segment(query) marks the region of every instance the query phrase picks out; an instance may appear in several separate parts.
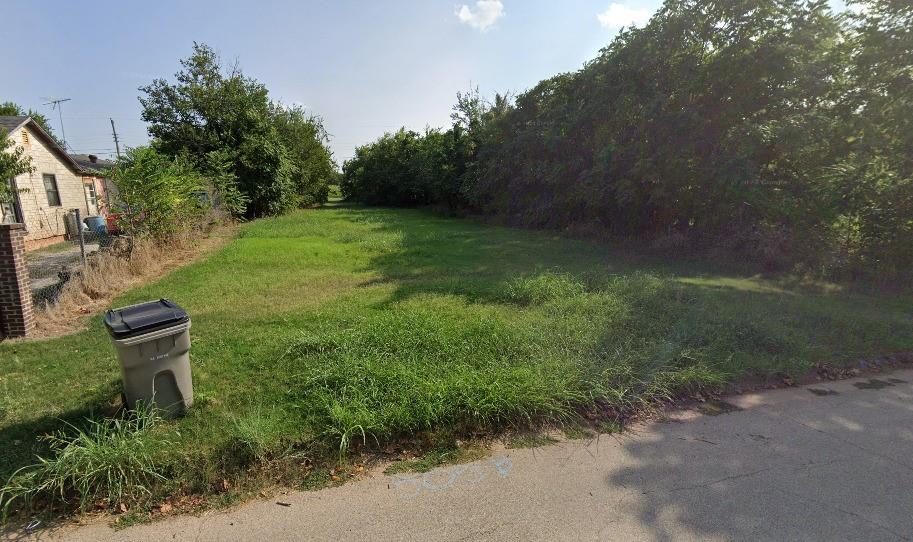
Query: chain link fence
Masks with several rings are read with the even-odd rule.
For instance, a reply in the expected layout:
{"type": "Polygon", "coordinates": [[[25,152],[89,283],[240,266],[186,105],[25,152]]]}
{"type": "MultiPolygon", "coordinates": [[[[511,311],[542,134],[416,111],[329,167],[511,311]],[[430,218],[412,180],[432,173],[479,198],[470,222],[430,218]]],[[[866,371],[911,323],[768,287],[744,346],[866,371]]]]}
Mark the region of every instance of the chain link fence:
{"type": "Polygon", "coordinates": [[[113,246],[119,236],[113,223],[109,224],[101,217],[83,217],[79,210],[74,209],[67,214],[67,219],[65,240],[28,252],[26,257],[33,298],[36,306],[41,307],[55,301],[62,288],[70,279],[79,274],[89,259],[113,246]]]}
{"type": "MultiPolygon", "coordinates": [[[[26,252],[26,259],[33,301],[36,308],[43,308],[56,302],[62,290],[67,283],[90,269],[94,271],[92,280],[115,283],[124,277],[106,276],[107,270],[99,277],[97,264],[110,265],[109,255],[118,260],[131,259],[135,256],[134,249],[141,240],[121,232],[117,213],[104,216],[84,216],[80,209],[71,209],[65,216],[65,235],[62,241],[26,252]]],[[[202,192],[197,194],[201,208],[205,210],[197,222],[185,224],[177,243],[201,237],[216,224],[226,223],[231,217],[217,193],[202,192]]]]}

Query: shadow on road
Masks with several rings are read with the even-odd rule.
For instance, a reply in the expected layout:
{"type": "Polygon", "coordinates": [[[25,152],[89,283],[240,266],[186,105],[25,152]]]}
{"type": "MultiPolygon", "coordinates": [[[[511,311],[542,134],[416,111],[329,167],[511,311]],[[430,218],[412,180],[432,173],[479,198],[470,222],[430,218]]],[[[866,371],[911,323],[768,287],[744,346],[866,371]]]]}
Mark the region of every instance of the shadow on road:
{"type": "Polygon", "coordinates": [[[879,378],[890,385],[876,390],[857,385],[846,391],[834,391],[834,384],[816,386],[811,389],[828,389],[833,393],[821,394],[805,389],[772,393],[793,393],[798,399],[680,424],[665,424],[655,438],[622,440],[624,449],[631,461],[605,479],[608,486],[635,489],[641,497],[623,504],[620,513],[634,515],[656,540],[674,540],[689,537],[705,540],[909,540],[913,532],[913,492],[913,402],[913,387],[899,379],[879,378]]]}

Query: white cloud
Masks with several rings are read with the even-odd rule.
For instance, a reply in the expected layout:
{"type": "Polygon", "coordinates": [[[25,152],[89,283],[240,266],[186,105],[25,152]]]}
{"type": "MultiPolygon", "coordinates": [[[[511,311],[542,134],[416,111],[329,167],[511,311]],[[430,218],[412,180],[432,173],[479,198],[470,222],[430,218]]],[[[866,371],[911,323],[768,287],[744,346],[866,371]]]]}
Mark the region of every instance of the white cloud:
{"type": "Polygon", "coordinates": [[[458,18],[462,23],[467,24],[483,32],[487,30],[499,19],[504,15],[504,8],[501,0],[476,0],[475,10],[464,4],[455,13],[458,18]]]}
{"type": "Polygon", "coordinates": [[[597,14],[597,18],[601,25],[606,28],[618,28],[632,26],[641,26],[647,23],[651,15],[651,11],[646,8],[631,8],[622,4],[612,3],[609,8],[602,12],[597,14]]]}

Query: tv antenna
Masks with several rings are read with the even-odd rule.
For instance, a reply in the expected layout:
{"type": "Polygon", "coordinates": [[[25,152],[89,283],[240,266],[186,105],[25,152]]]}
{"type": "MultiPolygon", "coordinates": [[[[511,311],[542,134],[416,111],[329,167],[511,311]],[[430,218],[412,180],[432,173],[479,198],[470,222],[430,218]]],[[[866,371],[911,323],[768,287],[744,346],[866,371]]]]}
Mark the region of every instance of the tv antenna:
{"type": "Polygon", "coordinates": [[[48,100],[50,100],[42,105],[52,105],[52,112],[55,108],[58,111],[61,133],[64,148],[66,149],[68,145],[67,145],[62,117],[62,103],[71,100],[70,98],[56,99],[48,97],[43,98],[48,100]]]}

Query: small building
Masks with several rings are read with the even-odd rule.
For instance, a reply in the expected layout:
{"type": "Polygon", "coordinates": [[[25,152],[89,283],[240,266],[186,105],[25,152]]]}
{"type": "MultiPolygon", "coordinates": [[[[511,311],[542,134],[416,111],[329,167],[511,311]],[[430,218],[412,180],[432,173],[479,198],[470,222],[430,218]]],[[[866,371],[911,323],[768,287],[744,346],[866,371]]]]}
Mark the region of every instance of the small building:
{"type": "Polygon", "coordinates": [[[6,131],[8,137],[32,159],[33,172],[19,175],[12,179],[0,180],[9,183],[14,198],[11,204],[0,204],[0,223],[24,223],[28,232],[25,239],[26,249],[31,250],[66,240],[67,234],[67,213],[78,208],[84,217],[97,213],[97,192],[90,198],[91,190],[83,178],[94,174],[85,172],[77,162],[48,134],[32,118],[25,116],[0,116],[0,131],[6,131]],[[96,203],[90,206],[90,199],[95,199],[96,203]]]}
{"type": "Polygon", "coordinates": [[[116,188],[110,178],[110,170],[116,165],[113,161],[101,159],[92,154],[70,154],[70,157],[82,168],[88,208],[91,215],[107,216],[110,212],[110,203],[117,193],[116,188]]]}

